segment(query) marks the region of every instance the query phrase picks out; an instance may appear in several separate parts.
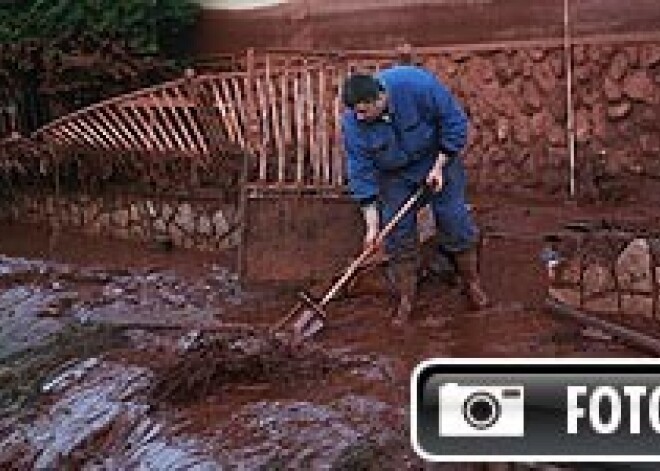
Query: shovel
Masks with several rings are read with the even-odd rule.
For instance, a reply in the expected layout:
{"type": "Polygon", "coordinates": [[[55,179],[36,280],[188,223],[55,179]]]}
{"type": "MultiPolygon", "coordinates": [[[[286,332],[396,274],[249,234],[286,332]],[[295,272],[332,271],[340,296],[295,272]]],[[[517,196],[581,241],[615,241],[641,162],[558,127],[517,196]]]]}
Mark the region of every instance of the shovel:
{"type": "Polygon", "coordinates": [[[325,325],[327,318],[325,307],[337,294],[351,278],[360,267],[373,255],[384,240],[405,215],[422,199],[428,189],[423,184],[416,191],[399,209],[377,236],[375,243],[365,249],[345,270],[340,278],[334,283],[320,300],[316,301],[306,292],[299,292],[299,301],[289,313],[273,328],[271,332],[279,331],[299,310],[303,309],[302,313],[293,324],[293,343],[297,344],[321,331],[325,325]]]}

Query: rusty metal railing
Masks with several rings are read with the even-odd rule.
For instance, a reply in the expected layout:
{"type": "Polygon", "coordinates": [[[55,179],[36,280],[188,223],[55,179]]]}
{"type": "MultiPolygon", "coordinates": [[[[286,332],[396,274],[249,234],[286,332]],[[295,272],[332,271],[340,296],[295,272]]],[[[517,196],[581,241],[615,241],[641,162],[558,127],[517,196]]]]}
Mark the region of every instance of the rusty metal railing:
{"type": "Polygon", "coordinates": [[[33,136],[39,140],[52,142],[61,149],[120,154],[139,153],[153,157],[175,154],[201,161],[218,157],[218,148],[225,143],[236,145],[253,155],[252,181],[267,185],[303,185],[341,186],[345,183],[342,145],[340,141],[340,87],[345,72],[341,68],[322,67],[290,69],[272,73],[269,68],[252,73],[237,72],[210,74],[188,77],[102,102],[61,118],[38,130],[33,136]]]}

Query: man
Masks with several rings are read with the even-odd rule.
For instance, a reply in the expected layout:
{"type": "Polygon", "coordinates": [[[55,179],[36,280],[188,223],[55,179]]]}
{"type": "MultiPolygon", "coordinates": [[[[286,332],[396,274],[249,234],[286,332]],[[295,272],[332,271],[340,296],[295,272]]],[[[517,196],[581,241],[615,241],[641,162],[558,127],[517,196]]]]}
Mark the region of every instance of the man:
{"type": "MultiPolygon", "coordinates": [[[[433,74],[419,67],[398,65],[374,75],[354,74],[344,82],[343,100],[346,107],[342,124],[345,150],[347,154],[349,186],[353,197],[360,205],[366,226],[364,247],[374,247],[382,220],[385,224],[422,183],[431,189],[429,201],[438,227],[442,229],[443,237],[441,251],[451,254],[470,302],[477,309],[487,307],[489,300],[479,280],[475,247],[479,235],[465,200],[466,175],[464,166],[459,154],[466,144],[467,132],[467,117],[455,98],[433,74]]],[[[419,253],[415,211],[410,211],[385,241],[385,247],[392,260],[392,269],[400,300],[393,320],[398,324],[406,323],[413,309],[416,296],[419,253]]]]}

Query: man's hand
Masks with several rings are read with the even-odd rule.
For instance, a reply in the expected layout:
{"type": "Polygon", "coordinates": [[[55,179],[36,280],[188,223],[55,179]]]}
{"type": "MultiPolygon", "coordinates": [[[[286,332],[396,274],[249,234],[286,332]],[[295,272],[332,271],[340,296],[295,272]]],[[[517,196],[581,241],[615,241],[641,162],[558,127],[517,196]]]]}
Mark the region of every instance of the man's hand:
{"type": "Polygon", "coordinates": [[[361,207],[362,213],[365,223],[366,228],[363,245],[365,250],[369,248],[370,249],[376,251],[380,242],[378,239],[380,220],[379,212],[377,204],[375,202],[361,207]]]}
{"type": "Polygon", "coordinates": [[[426,183],[432,192],[439,192],[442,188],[444,183],[443,178],[443,173],[442,173],[444,165],[448,162],[448,157],[444,153],[440,152],[433,167],[428,174],[426,178],[426,183]]]}

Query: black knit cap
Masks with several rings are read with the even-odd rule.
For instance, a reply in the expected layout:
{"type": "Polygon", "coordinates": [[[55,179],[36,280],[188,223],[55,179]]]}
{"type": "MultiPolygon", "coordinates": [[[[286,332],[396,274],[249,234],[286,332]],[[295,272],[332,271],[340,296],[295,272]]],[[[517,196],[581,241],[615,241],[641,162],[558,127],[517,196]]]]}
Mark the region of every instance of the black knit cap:
{"type": "Polygon", "coordinates": [[[371,102],[377,99],[379,95],[384,89],[381,83],[371,75],[358,73],[350,76],[344,82],[342,99],[345,106],[352,108],[359,103],[366,103],[371,102]]]}

